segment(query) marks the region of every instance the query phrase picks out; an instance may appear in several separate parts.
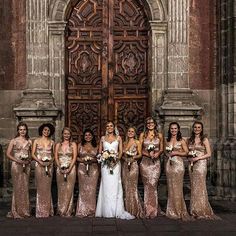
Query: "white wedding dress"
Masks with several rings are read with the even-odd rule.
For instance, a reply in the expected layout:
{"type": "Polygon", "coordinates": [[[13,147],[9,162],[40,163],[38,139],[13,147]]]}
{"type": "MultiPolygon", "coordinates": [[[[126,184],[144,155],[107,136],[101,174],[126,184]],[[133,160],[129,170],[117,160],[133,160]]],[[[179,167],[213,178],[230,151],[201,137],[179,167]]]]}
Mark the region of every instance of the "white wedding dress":
{"type": "MultiPolygon", "coordinates": [[[[108,166],[101,167],[101,180],[98,198],[96,212],[95,216],[97,217],[116,218],[125,219],[130,220],[128,219],[132,219],[136,218],[124,210],[123,193],[121,178],[121,166],[120,162],[118,163],[117,163],[113,170],[113,174],[110,174],[110,170],[106,167],[108,166]]],[[[118,148],[119,144],[118,140],[116,140],[111,143],[108,142],[103,139],[103,150],[113,150],[118,153],[118,148]]]]}

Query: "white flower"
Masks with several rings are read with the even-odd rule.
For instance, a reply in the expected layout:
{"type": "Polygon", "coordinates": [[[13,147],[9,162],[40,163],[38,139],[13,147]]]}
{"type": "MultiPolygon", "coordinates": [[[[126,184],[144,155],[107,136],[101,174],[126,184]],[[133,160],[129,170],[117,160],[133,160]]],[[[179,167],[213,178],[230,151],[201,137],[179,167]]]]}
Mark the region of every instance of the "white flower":
{"type": "Polygon", "coordinates": [[[170,146],[166,146],[166,150],[167,152],[171,152],[173,150],[173,146],[171,144],[170,146]]]}
{"type": "Polygon", "coordinates": [[[189,153],[190,156],[196,157],[197,155],[197,154],[196,150],[191,150],[189,153]]]}
{"type": "Polygon", "coordinates": [[[151,144],[148,145],[147,150],[149,152],[156,150],[155,149],[155,145],[151,143],[151,144]]]}
{"type": "Polygon", "coordinates": [[[43,162],[47,162],[51,161],[52,157],[51,159],[51,156],[43,156],[42,159],[43,162]]]}
{"type": "Polygon", "coordinates": [[[20,159],[23,160],[27,160],[29,158],[28,154],[24,153],[23,152],[20,156],[20,159]]]}
{"type": "Polygon", "coordinates": [[[89,161],[93,159],[89,156],[87,156],[83,159],[86,161],[89,161]]]}

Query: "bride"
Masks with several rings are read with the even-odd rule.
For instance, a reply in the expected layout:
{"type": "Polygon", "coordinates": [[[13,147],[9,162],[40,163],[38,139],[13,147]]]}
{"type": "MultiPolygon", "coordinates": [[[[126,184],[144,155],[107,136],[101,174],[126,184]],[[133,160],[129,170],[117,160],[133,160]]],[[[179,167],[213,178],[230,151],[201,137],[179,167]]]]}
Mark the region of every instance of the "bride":
{"type": "Polygon", "coordinates": [[[110,173],[110,169],[106,166],[101,166],[101,180],[99,192],[97,205],[95,217],[105,217],[110,218],[114,217],[122,219],[134,219],[135,217],[131,215],[127,212],[124,209],[123,194],[121,178],[121,166],[120,161],[122,154],[122,141],[121,137],[117,134],[116,135],[115,126],[113,122],[109,121],[106,125],[106,135],[101,137],[99,149],[99,154],[106,150],[113,151],[117,154],[118,160],[113,169],[113,174],[110,173]]]}

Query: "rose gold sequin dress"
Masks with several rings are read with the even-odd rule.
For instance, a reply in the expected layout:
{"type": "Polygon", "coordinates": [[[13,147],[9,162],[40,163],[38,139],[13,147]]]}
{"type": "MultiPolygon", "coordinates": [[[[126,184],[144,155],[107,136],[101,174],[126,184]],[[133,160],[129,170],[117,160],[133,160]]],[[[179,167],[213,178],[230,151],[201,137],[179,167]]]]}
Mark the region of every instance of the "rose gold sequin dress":
{"type": "MultiPolygon", "coordinates": [[[[145,217],[148,218],[153,218],[157,216],[160,211],[159,205],[158,202],[158,197],[157,186],[160,175],[161,170],[160,167],[160,161],[161,160],[157,159],[152,160],[150,157],[144,156],[143,155],[140,165],[140,171],[144,187],[144,205],[145,217]]],[[[156,138],[151,141],[150,140],[146,138],[143,143],[143,148],[147,150],[149,144],[154,144],[155,146],[155,151],[158,151],[160,147],[160,142],[159,138],[156,138]]]]}
{"type": "MultiPolygon", "coordinates": [[[[99,170],[98,165],[96,162],[89,164],[89,169],[88,174],[86,170],[86,165],[83,163],[79,163],[78,170],[79,193],[78,201],[77,203],[76,216],[80,217],[84,217],[88,216],[92,217],[95,216],[96,204],[96,193],[99,174],[99,170]]],[[[85,151],[82,145],[79,151],[79,156],[82,157],[88,156],[92,158],[95,162],[96,161],[96,157],[97,151],[95,151],[95,149],[90,152],[86,152],[86,149],[85,151]]]]}
{"type": "MultiPolygon", "coordinates": [[[[207,159],[202,159],[204,160],[199,160],[195,163],[194,161],[193,170],[192,172],[189,164],[189,172],[191,184],[191,190],[190,209],[190,214],[196,218],[201,219],[220,219],[213,212],[208,200],[208,197],[206,185],[207,165],[207,159]]],[[[194,144],[196,145],[189,145],[189,149],[190,151],[195,150],[197,154],[197,156],[201,156],[206,154],[206,149],[204,145],[198,144],[194,144]]]]}
{"type": "MultiPolygon", "coordinates": [[[[29,189],[30,164],[26,165],[25,165],[24,169],[22,164],[19,164],[13,161],[11,167],[11,172],[13,187],[12,204],[11,208],[11,212],[8,213],[7,217],[20,218],[29,217],[30,215],[29,189]]],[[[27,140],[27,143],[23,145],[16,138],[14,141],[13,150],[13,154],[15,158],[20,159],[21,154],[28,155],[29,155],[29,150],[31,146],[31,142],[27,140]]]]}
{"type": "MultiPolygon", "coordinates": [[[[58,197],[57,215],[68,217],[72,215],[73,209],[73,205],[74,187],[76,179],[76,169],[75,165],[74,165],[70,173],[64,178],[64,174],[61,173],[59,168],[57,168],[57,172],[56,175],[57,179],[58,197]]],[[[70,146],[63,152],[61,144],[58,151],[58,157],[60,165],[61,163],[66,161],[68,164],[72,162],[73,154],[73,148],[74,147],[70,146]]]]}
{"type": "MultiPolygon", "coordinates": [[[[166,164],[166,175],[167,179],[168,195],[167,207],[166,212],[166,216],[170,218],[175,219],[190,220],[190,217],[187,211],[183,193],[183,181],[185,169],[184,165],[183,158],[179,156],[173,156],[170,162],[169,158],[166,164]]],[[[181,142],[177,142],[173,148],[173,151],[180,151],[182,150],[182,146],[181,142]]],[[[169,143],[167,143],[168,147],[169,143]]]]}
{"type": "MultiPolygon", "coordinates": [[[[125,205],[126,211],[138,218],[142,218],[144,216],[141,201],[141,199],[138,192],[137,185],[138,185],[139,167],[137,161],[135,161],[129,165],[131,166],[129,168],[128,163],[129,162],[124,162],[122,166],[123,166],[122,170],[122,174],[123,186],[125,194],[125,205]]],[[[128,150],[135,154],[133,155],[137,155],[137,144],[133,144],[128,150]]]]}
{"type": "MultiPolygon", "coordinates": [[[[45,167],[42,166],[36,162],[35,167],[35,175],[37,192],[36,199],[36,216],[37,218],[53,216],[54,212],[53,213],[53,208],[51,192],[51,186],[53,171],[53,164],[51,164],[48,168],[48,175],[46,175],[45,167]]],[[[40,161],[45,156],[52,156],[53,143],[51,142],[46,148],[38,144],[37,143],[36,149],[37,157],[40,161]]]]}

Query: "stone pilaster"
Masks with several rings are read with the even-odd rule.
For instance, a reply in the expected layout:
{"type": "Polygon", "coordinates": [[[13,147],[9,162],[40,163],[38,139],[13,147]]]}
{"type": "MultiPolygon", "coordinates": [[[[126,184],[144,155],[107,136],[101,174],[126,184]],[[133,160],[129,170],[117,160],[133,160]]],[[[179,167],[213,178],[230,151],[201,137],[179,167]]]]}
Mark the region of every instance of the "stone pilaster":
{"type": "Polygon", "coordinates": [[[182,128],[183,134],[189,136],[192,123],[200,114],[201,107],[197,106],[194,99],[194,95],[189,86],[189,0],[170,0],[168,3],[168,16],[169,14],[168,23],[168,50],[167,81],[165,85],[165,90],[163,102],[161,106],[157,108],[157,112],[163,120],[164,124],[164,129],[167,130],[168,128],[168,123],[172,121],[178,121],[182,128]]]}
{"type": "Polygon", "coordinates": [[[55,105],[51,90],[49,90],[49,68],[48,57],[49,51],[48,28],[47,18],[48,10],[48,0],[26,0],[26,29],[27,71],[27,89],[23,92],[23,96],[20,105],[14,108],[18,120],[22,120],[27,122],[32,130],[34,135],[37,135],[35,131],[38,126],[43,122],[54,122],[58,116],[59,110],[55,105]]]}
{"type": "Polygon", "coordinates": [[[218,102],[219,118],[219,123],[218,127],[219,133],[219,138],[216,149],[217,159],[216,171],[217,177],[217,198],[224,199],[236,200],[236,68],[236,55],[235,51],[236,45],[236,5],[235,1],[229,0],[223,0],[218,2],[218,12],[219,17],[218,22],[220,34],[219,35],[219,42],[218,44],[220,61],[219,62],[219,78],[218,76],[219,84],[218,92],[219,98],[218,102]]]}

